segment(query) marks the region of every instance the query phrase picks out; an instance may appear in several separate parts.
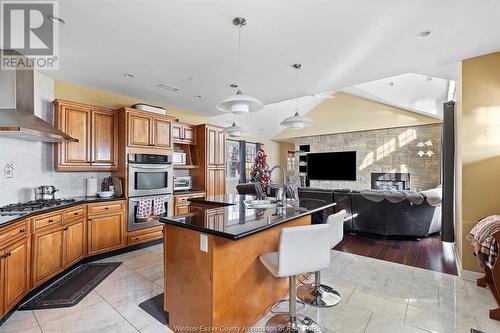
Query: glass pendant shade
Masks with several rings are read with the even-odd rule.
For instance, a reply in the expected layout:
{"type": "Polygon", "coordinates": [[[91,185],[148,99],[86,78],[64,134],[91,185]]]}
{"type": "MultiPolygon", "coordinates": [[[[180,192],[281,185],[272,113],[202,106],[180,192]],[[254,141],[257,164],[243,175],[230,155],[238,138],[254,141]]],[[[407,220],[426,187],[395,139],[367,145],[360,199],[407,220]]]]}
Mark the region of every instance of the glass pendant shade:
{"type": "Polygon", "coordinates": [[[241,137],[242,133],[246,132],[245,131],[243,127],[237,126],[233,121],[233,124],[231,126],[224,128],[223,132],[229,136],[230,137],[241,137]]]}
{"type": "Polygon", "coordinates": [[[240,90],[236,94],[226,98],[217,104],[216,109],[222,112],[227,112],[235,114],[243,114],[251,112],[256,112],[261,110],[264,108],[264,104],[255,98],[244,94],[240,90]]]}
{"type": "Polygon", "coordinates": [[[302,116],[297,112],[291,117],[289,117],[283,120],[279,125],[294,129],[301,129],[308,126],[312,126],[314,122],[310,119],[306,117],[302,116]]]}

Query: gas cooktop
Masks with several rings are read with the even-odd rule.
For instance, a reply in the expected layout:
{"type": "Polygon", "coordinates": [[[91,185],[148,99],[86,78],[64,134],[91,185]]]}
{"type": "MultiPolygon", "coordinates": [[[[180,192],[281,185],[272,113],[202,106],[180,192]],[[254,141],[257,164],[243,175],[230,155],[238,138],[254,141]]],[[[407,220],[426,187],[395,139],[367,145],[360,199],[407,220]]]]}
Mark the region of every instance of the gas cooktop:
{"type": "Polygon", "coordinates": [[[0,214],[4,214],[6,213],[10,214],[15,213],[28,213],[49,208],[58,207],[56,206],[66,205],[75,202],[75,199],[52,199],[50,200],[36,200],[23,203],[19,203],[11,204],[1,207],[0,208],[0,214]]]}

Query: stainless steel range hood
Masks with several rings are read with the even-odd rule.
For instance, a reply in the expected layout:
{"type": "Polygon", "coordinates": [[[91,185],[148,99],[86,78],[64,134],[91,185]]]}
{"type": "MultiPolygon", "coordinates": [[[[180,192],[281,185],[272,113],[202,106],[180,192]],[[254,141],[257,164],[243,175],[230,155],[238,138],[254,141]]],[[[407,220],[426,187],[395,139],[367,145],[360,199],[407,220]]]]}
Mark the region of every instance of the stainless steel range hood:
{"type": "Polygon", "coordinates": [[[61,142],[65,141],[78,142],[78,140],[73,138],[55,127],[49,123],[34,115],[34,74],[33,70],[23,70],[14,71],[4,70],[0,71],[0,136],[30,141],[55,142],[61,142]]]}

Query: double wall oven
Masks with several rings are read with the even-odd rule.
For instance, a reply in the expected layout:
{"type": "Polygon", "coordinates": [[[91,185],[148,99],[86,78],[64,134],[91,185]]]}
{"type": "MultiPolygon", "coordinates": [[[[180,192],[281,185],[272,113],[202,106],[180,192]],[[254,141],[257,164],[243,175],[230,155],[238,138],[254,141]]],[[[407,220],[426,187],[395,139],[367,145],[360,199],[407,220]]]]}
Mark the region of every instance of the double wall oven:
{"type": "Polygon", "coordinates": [[[164,215],[172,215],[173,209],[173,167],[170,155],[134,154],[128,154],[128,230],[132,231],[162,224],[159,221],[159,216],[152,215],[150,218],[137,218],[137,209],[141,203],[155,200],[163,202],[165,210],[164,215]]]}

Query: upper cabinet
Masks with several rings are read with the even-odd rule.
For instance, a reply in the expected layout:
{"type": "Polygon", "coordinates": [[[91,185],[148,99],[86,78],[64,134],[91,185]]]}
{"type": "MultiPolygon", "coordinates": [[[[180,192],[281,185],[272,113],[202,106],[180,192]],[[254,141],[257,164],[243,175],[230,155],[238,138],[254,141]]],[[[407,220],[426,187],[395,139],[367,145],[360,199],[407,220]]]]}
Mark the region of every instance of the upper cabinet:
{"type": "Polygon", "coordinates": [[[214,126],[206,126],[206,153],[207,167],[212,168],[219,168],[225,166],[225,135],[222,128],[214,126]]]}
{"type": "Polygon", "coordinates": [[[56,126],[61,130],[80,141],[76,142],[67,142],[57,143],[57,147],[55,157],[55,169],[58,171],[97,171],[116,170],[118,166],[118,153],[117,149],[118,139],[118,119],[117,112],[114,110],[61,100],[55,100],[54,103],[56,110],[56,126]]]}
{"type": "Polygon", "coordinates": [[[128,132],[127,135],[127,146],[132,147],[154,149],[172,149],[172,117],[164,115],[157,114],[125,108],[120,111],[127,113],[128,132]]]}
{"type": "Polygon", "coordinates": [[[195,128],[191,125],[183,123],[177,122],[173,122],[172,125],[172,138],[174,142],[174,143],[185,144],[195,144],[196,142],[196,135],[195,128]]]}

